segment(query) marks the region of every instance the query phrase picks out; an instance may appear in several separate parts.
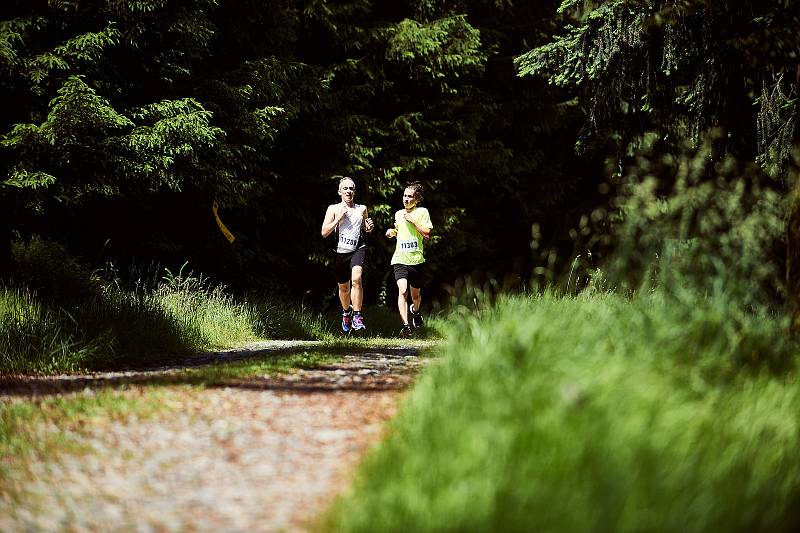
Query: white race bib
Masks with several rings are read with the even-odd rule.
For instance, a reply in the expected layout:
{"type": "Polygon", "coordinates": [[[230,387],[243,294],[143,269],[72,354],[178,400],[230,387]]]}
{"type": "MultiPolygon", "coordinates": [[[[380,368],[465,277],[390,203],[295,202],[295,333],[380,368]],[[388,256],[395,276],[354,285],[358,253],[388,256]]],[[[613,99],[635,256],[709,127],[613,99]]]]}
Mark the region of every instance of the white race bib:
{"type": "Polygon", "coordinates": [[[413,239],[411,240],[399,240],[399,250],[405,252],[419,251],[419,243],[417,239],[413,239]]]}
{"type": "Polygon", "coordinates": [[[350,238],[344,235],[340,234],[337,248],[337,252],[341,253],[345,253],[355,251],[358,242],[357,239],[350,238]]]}

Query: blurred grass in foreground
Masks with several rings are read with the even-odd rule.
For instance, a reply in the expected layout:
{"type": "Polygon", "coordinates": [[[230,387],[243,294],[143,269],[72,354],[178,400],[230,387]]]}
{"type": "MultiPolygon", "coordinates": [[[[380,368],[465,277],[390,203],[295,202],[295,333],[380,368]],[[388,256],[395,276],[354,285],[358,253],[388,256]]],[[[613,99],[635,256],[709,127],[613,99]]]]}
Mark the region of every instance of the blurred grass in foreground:
{"type": "Polygon", "coordinates": [[[795,372],[796,346],[786,339],[785,322],[766,315],[741,313],[722,296],[683,303],[653,295],[630,300],[610,294],[596,293],[564,298],[548,294],[539,297],[499,299],[496,308],[454,317],[448,325],[442,359],[425,372],[392,425],[389,438],[368,456],[360,471],[352,493],[340,500],[327,518],[326,529],[340,531],[796,531],[800,490],[800,391],[795,372]]]}

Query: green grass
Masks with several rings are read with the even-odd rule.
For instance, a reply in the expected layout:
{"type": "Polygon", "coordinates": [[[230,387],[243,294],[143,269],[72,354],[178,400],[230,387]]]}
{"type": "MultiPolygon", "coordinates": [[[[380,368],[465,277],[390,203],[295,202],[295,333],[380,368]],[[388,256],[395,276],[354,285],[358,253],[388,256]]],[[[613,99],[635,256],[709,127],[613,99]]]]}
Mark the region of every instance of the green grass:
{"type": "MultiPolygon", "coordinates": [[[[58,244],[34,237],[31,241],[13,243],[17,275],[13,282],[0,287],[0,374],[51,374],[122,368],[160,362],[174,355],[232,347],[263,339],[319,340],[327,346],[351,347],[385,343],[396,345],[400,321],[395,307],[375,306],[364,309],[368,329],[365,339],[341,338],[338,313],[322,315],[279,295],[268,298],[257,296],[235,297],[203,276],[185,271],[186,263],[176,272],[151,266],[144,269],[132,268],[124,281],[111,263],[103,272],[92,272],[73,258],[58,244]]],[[[427,326],[416,339],[440,339],[442,319],[427,315],[427,326]]],[[[419,340],[404,340],[404,344],[419,345],[419,340]]]]}
{"type": "MultiPolygon", "coordinates": [[[[128,367],[163,361],[173,355],[232,347],[263,339],[321,340],[325,345],[342,347],[365,345],[397,337],[400,322],[396,310],[381,306],[367,307],[365,311],[368,327],[367,340],[343,339],[339,333],[339,317],[336,313],[325,316],[294,304],[288,298],[234,297],[202,276],[183,272],[183,266],[176,274],[163,268],[163,276],[154,270],[132,271],[127,282],[123,282],[112,267],[103,273],[89,271],[69,256],[65,250],[54,243],[34,239],[25,244],[15,243],[18,280],[0,288],[0,374],[54,374],[128,367]]],[[[440,336],[439,327],[442,321],[428,316],[428,327],[417,336],[423,339],[434,339],[440,336]]]]}
{"type": "Polygon", "coordinates": [[[224,385],[227,381],[232,380],[253,377],[261,377],[301,369],[311,369],[338,361],[341,357],[336,352],[328,351],[309,351],[305,350],[290,354],[264,357],[258,356],[242,361],[230,363],[219,363],[186,370],[180,375],[179,380],[197,385],[208,386],[224,385]]]}
{"type": "Polygon", "coordinates": [[[263,318],[253,306],[237,303],[218,289],[181,292],[162,287],[151,293],[126,292],[112,286],[103,286],[98,292],[67,304],[44,300],[27,288],[17,287],[0,289],[0,372],[47,374],[130,365],[158,359],[170,354],[226,347],[260,338],[255,329],[263,318]]]}
{"type": "Polygon", "coordinates": [[[238,301],[218,287],[208,288],[200,286],[178,287],[162,284],[152,291],[126,291],[107,283],[98,287],[97,292],[64,305],[44,299],[25,287],[0,288],[0,372],[15,374],[50,374],[130,366],[160,360],[170,355],[231,347],[267,338],[317,340],[328,346],[394,346],[399,342],[411,346],[424,345],[438,338],[442,320],[430,316],[426,328],[412,340],[398,340],[397,315],[379,306],[365,309],[368,327],[368,335],[343,337],[338,331],[338,315],[325,316],[268,301],[238,301]]]}
{"type": "Polygon", "coordinates": [[[800,502],[800,393],[795,367],[796,346],[786,340],[784,320],[739,312],[722,297],[682,303],[654,296],[628,300],[605,293],[571,298],[541,297],[500,300],[496,309],[454,317],[448,327],[441,360],[426,371],[392,424],[389,438],[369,455],[359,472],[353,491],[333,507],[326,528],[338,531],[789,531],[798,528],[797,506],[800,502]]]}
{"type": "Polygon", "coordinates": [[[327,327],[317,330],[317,338],[321,340],[326,344],[337,345],[376,345],[395,346],[400,342],[404,344],[427,344],[423,341],[434,341],[442,338],[442,329],[445,322],[444,318],[436,314],[426,314],[423,308],[425,327],[421,330],[417,330],[412,338],[404,338],[399,335],[402,324],[398,311],[394,305],[390,307],[382,305],[369,305],[362,310],[367,330],[366,334],[343,336],[340,331],[341,316],[338,310],[319,318],[327,327]]]}
{"type": "Polygon", "coordinates": [[[0,288],[0,373],[23,374],[50,374],[125,367],[163,360],[171,355],[230,347],[266,338],[287,339],[314,339],[326,335],[329,327],[320,316],[277,300],[235,298],[219,286],[212,285],[207,278],[180,271],[175,273],[163,268],[163,276],[152,267],[145,272],[131,271],[129,282],[123,282],[112,267],[103,273],[90,271],[72,258],[57,244],[36,238],[26,243],[15,243],[14,251],[18,274],[15,281],[0,288]]]}

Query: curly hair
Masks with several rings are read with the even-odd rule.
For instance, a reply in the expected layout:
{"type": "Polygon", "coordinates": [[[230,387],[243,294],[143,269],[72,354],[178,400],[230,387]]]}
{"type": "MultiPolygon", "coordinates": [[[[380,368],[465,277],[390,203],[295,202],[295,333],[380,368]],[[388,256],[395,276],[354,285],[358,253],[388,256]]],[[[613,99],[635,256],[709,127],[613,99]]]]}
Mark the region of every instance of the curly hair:
{"type": "Polygon", "coordinates": [[[424,197],[424,187],[422,183],[418,181],[408,182],[404,187],[413,189],[415,198],[417,202],[422,202],[424,197]]]}

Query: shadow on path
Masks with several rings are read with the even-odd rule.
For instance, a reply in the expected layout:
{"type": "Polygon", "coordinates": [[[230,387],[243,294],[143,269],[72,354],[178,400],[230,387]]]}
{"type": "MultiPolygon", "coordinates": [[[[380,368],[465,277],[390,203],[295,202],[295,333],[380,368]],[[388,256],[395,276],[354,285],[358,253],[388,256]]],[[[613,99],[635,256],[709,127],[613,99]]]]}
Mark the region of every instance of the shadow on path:
{"type": "Polygon", "coordinates": [[[165,386],[196,385],[211,388],[234,388],[259,391],[284,391],[297,394],[310,393],[359,392],[401,390],[409,386],[427,360],[419,357],[420,349],[413,347],[327,347],[316,341],[269,341],[231,350],[203,353],[171,359],[156,367],[140,368],[109,372],[69,375],[45,376],[0,376],[0,397],[32,397],[49,396],[105,388],[123,389],[130,386],[165,386]],[[216,372],[214,367],[230,363],[278,358],[311,350],[339,355],[342,359],[334,363],[322,364],[309,368],[283,371],[277,370],[273,373],[246,377],[226,375],[224,370],[216,372]],[[204,373],[203,367],[211,370],[204,373]]]}

